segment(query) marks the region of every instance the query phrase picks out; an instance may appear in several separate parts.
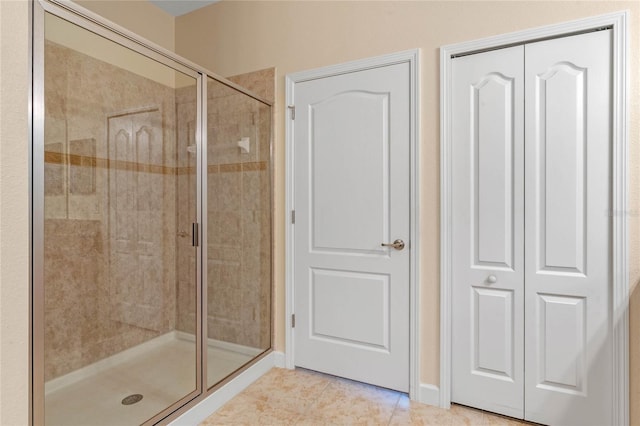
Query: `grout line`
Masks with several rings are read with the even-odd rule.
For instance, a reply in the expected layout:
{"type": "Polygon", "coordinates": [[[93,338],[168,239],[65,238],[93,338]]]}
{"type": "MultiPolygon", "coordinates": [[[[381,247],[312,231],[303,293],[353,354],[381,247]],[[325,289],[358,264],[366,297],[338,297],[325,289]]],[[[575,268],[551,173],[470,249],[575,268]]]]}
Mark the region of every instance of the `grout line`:
{"type": "Polygon", "coordinates": [[[396,413],[400,400],[402,396],[403,395],[399,394],[395,405],[388,422],[387,421],[387,426],[390,426],[392,420],[396,413]]]}
{"type": "Polygon", "coordinates": [[[322,389],[318,394],[316,398],[315,398],[311,401],[309,403],[305,408],[303,415],[305,420],[308,418],[310,413],[311,407],[313,407],[321,397],[334,380],[334,378],[321,373],[315,372],[322,375],[322,377],[326,378],[327,382],[322,389]]]}

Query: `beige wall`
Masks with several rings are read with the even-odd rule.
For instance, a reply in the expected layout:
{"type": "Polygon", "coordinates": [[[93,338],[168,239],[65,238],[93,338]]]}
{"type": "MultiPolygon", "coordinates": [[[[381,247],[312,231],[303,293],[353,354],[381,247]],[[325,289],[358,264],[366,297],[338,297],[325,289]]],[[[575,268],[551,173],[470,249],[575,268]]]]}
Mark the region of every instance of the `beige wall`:
{"type": "MultiPolygon", "coordinates": [[[[521,1],[517,2],[447,1],[402,2],[398,1],[320,1],[298,2],[224,1],[176,19],[175,51],[191,60],[226,76],[273,66],[277,67],[275,122],[275,192],[276,350],[284,350],[284,277],[285,247],[284,120],[284,76],[289,73],[417,47],[421,49],[421,131],[420,152],[421,306],[421,379],[423,383],[439,384],[439,46],[625,9],[631,9],[631,53],[640,49],[640,2],[562,2],[521,1]]],[[[637,96],[632,98],[631,117],[631,240],[631,282],[634,287],[640,278],[640,223],[640,151],[638,133],[640,107],[637,96]]],[[[640,331],[640,297],[634,293],[632,300],[632,367],[631,400],[634,401],[633,421],[640,424],[640,339],[636,336],[640,331]]],[[[631,59],[631,93],[638,93],[639,56],[636,52],[631,59]]]]}
{"type": "Polygon", "coordinates": [[[148,40],[153,42],[166,49],[173,51],[175,46],[174,42],[175,20],[171,15],[147,1],[137,0],[72,0],[77,4],[139,35],[148,40]]]}
{"type": "Polygon", "coordinates": [[[22,425],[28,423],[29,323],[29,236],[28,210],[29,206],[28,177],[28,88],[30,81],[28,66],[28,5],[26,1],[14,2],[0,1],[0,138],[0,355],[0,425],[22,425]]]}
{"type": "MultiPolygon", "coordinates": [[[[75,25],[71,25],[66,21],[48,13],[45,17],[46,39],[93,58],[105,62],[161,84],[168,87],[176,87],[176,71],[160,63],[75,25]]],[[[193,80],[187,84],[193,84],[193,80]]]]}

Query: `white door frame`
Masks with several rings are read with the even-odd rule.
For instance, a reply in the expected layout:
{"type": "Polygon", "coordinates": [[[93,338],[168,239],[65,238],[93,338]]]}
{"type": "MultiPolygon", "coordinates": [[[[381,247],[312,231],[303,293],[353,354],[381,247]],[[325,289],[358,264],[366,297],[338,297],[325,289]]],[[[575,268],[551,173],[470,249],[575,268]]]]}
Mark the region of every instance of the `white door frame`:
{"type": "Polygon", "coordinates": [[[295,206],[294,193],[294,145],[294,122],[290,110],[294,103],[295,85],[301,82],[402,63],[408,63],[410,70],[410,198],[410,302],[409,363],[409,394],[411,399],[417,399],[419,387],[419,319],[418,252],[419,244],[418,235],[419,213],[418,209],[419,159],[419,49],[414,49],[396,53],[339,64],[286,75],[286,104],[289,111],[285,114],[286,126],[286,171],[285,175],[286,189],[286,216],[285,239],[286,243],[285,278],[285,367],[291,369],[295,367],[294,336],[291,320],[294,309],[294,274],[295,256],[294,237],[295,227],[292,223],[291,213],[295,206]]]}
{"type": "Polygon", "coordinates": [[[441,159],[441,275],[440,336],[440,407],[449,408],[451,400],[451,359],[452,347],[451,324],[451,243],[452,239],[451,170],[451,128],[452,122],[451,99],[451,66],[452,56],[517,44],[525,42],[568,35],[605,27],[612,28],[613,79],[612,154],[612,208],[610,214],[612,218],[612,294],[613,390],[612,394],[613,412],[612,425],[629,425],[629,377],[628,307],[629,289],[628,264],[628,112],[628,29],[629,11],[622,11],[590,18],[573,21],[456,44],[443,46],[440,53],[441,77],[441,159]]]}

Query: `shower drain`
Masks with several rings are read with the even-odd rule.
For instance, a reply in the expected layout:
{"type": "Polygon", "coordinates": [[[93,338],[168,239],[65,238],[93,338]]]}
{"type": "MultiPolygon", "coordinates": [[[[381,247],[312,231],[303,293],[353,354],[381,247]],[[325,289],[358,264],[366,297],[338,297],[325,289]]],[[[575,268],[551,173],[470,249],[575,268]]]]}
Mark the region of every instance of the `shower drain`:
{"type": "Polygon", "coordinates": [[[124,405],[131,405],[136,403],[142,400],[143,399],[143,395],[139,394],[132,394],[122,399],[121,403],[124,405]]]}

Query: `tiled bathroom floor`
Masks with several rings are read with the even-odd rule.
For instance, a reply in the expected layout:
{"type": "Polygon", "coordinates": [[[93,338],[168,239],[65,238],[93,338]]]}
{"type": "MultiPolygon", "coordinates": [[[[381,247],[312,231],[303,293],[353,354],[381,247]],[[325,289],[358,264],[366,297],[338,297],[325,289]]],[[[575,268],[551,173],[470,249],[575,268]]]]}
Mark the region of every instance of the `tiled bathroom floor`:
{"type": "Polygon", "coordinates": [[[406,394],[302,369],[290,370],[274,368],[202,422],[200,426],[229,425],[429,425],[524,425],[529,423],[458,405],[453,405],[450,411],[410,401],[406,394]]]}

